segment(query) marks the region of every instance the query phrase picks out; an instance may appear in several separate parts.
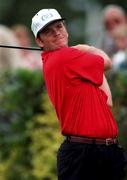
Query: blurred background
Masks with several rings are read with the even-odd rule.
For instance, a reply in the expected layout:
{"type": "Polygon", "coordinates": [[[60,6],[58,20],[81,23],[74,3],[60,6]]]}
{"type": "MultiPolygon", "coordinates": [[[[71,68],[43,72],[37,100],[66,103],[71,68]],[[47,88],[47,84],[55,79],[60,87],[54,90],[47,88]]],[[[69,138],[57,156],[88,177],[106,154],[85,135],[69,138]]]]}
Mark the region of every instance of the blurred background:
{"type": "MultiPolygon", "coordinates": [[[[63,138],[60,133],[56,116],[52,106],[47,96],[45,85],[42,74],[43,63],[41,62],[40,51],[30,51],[11,49],[0,48],[0,180],[56,180],[56,153],[63,138]]],[[[119,141],[127,151],[127,34],[126,25],[122,26],[119,31],[108,29],[107,19],[105,20],[104,16],[105,8],[112,4],[114,4],[122,8],[123,14],[126,20],[127,8],[127,1],[123,0],[63,0],[35,0],[37,1],[29,0],[0,0],[0,44],[8,45],[27,46],[36,46],[31,30],[31,20],[36,12],[43,8],[56,8],[66,20],[67,27],[70,34],[69,40],[69,44],[72,45],[84,43],[98,47],[99,47],[106,51],[113,61],[113,70],[106,73],[107,78],[111,88],[113,100],[113,111],[119,127],[119,141]],[[104,49],[104,45],[101,43],[102,39],[106,45],[108,37],[105,41],[104,37],[106,33],[112,37],[115,43],[115,50],[109,40],[108,49],[104,49]],[[122,35],[122,43],[118,46],[116,43],[122,35]]],[[[120,21],[113,20],[118,25],[120,21]]],[[[110,22],[113,16],[110,16],[109,20],[110,22]]]]}

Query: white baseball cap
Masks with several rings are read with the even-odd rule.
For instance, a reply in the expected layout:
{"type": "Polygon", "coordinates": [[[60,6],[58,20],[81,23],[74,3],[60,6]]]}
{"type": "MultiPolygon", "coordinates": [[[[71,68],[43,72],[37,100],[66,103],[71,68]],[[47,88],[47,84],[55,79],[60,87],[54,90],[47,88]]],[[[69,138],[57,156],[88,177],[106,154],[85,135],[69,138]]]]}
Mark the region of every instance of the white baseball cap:
{"type": "Polygon", "coordinates": [[[63,20],[65,19],[61,17],[61,16],[56,9],[43,9],[41,10],[36,14],[35,15],[32,19],[32,21],[31,28],[33,33],[36,38],[38,34],[38,33],[43,30],[46,26],[55,21],[59,20],[63,20]]]}

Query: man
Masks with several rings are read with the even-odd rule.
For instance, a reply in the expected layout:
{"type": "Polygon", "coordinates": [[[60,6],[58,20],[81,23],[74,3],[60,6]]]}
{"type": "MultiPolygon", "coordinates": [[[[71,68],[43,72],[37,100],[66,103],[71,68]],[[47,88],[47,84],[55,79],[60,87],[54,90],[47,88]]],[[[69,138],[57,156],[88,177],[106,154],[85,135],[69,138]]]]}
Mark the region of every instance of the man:
{"type": "Polygon", "coordinates": [[[114,180],[122,180],[124,175],[125,158],[123,153],[124,153],[122,148],[118,146],[117,139],[118,132],[117,125],[113,116],[110,108],[108,105],[106,83],[103,84],[104,70],[107,70],[111,68],[111,62],[108,56],[101,50],[85,45],[79,45],[71,47],[68,47],[68,33],[63,19],[55,9],[42,9],[33,17],[31,26],[37,43],[43,50],[42,56],[43,62],[43,72],[48,94],[55,108],[59,121],[61,129],[61,133],[66,137],[58,152],[57,162],[58,174],[58,179],[61,180],[105,180],[109,179],[114,180]]]}
{"type": "MultiPolygon", "coordinates": [[[[22,48],[19,52],[22,59],[19,63],[19,66],[22,68],[33,70],[36,70],[41,69],[42,64],[41,62],[37,60],[40,56],[40,54],[36,51],[27,51],[23,49],[22,48]]],[[[16,24],[11,27],[11,28],[19,44],[19,46],[25,47],[29,47],[32,46],[32,42],[31,33],[28,28],[28,27],[23,24],[16,24]]]]}
{"type": "Polygon", "coordinates": [[[98,43],[98,47],[102,48],[111,58],[117,50],[117,47],[114,41],[114,39],[112,33],[114,30],[116,28],[121,25],[126,25],[127,23],[126,15],[124,9],[121,7],[117,5],[111,4],[112,5],[108,5],[104,8],[103,13],[102,19],[104,27],[104,33],[100,37],[98,43]]]}
{"type": "MultiPolygon", "coordinates": [[[[3,73],[1,72],[6,72],[6,71],[15,69],[19,67],[19,62],[21,61],[21,57],[19,52],[18,51],[14,49],[12,50],[13,49],[8,49],[8,51],[4,48],[0,48],[0,72],[3,73]]],[[[3,44],[9,44],[7,45],[15,44],[13,45],[18,46],[18,44],[17,40],[14,35],[10,28],[4,25],[0,25],[0,43],[3,44]]]]}

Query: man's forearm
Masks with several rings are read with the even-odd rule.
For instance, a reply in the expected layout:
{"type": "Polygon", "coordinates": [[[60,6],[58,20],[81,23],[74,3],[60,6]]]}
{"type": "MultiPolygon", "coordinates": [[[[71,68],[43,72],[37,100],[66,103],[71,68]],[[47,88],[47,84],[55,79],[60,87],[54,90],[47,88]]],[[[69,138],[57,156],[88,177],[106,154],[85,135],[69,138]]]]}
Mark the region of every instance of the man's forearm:
{"type": "Polygon", "coordinates": [[[113,105],[112,96],[110,88],[107,80],[104,74],[103,77],[103,82],[101,86],[99,88],[104,91],[107,96],[107,103],[109,107],[112,107],[113,105]]]}

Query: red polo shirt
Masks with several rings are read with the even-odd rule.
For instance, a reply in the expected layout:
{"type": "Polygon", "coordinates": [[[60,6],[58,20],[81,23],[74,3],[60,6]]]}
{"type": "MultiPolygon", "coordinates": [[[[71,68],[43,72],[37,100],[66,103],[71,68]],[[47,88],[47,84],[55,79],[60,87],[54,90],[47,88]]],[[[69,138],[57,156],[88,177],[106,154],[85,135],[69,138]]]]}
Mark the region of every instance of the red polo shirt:
{"type": "Polygon", "coordinates": [[[101,138],[116,137],[117,135],[117,125],[111,111],[107,104],[107,96],[99,87],[102,83],[103,79],[104,67],[104,61],[102,57],[89,53],[85,53],[73,48],[66,47],[55,51],[47,52],[42,53],[43,65],[43,73],[47,89],[48,94],[55,108],[60,124],[62,134],[67,135],[76,135],[81,136],[101,138]]]}

